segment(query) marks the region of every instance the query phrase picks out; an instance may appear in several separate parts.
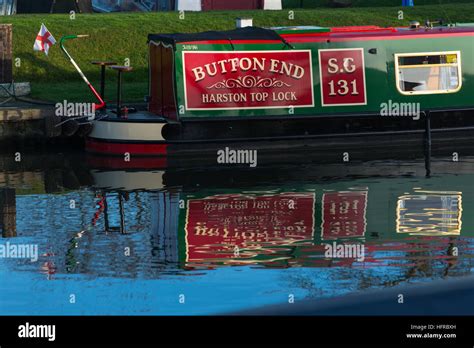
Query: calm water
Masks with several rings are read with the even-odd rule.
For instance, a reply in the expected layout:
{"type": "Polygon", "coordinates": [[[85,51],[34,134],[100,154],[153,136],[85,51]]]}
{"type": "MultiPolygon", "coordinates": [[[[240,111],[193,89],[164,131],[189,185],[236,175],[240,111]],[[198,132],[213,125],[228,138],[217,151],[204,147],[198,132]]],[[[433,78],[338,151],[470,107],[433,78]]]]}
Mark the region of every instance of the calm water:
{"type": "Polygon", "coordinates": [[[468,276],[474,272],[474,158],[464,158],[459,163],[437,157],[432,164],[432,177],[425,178],[425,161],[384,161],[318,165],[313,164],[272,166],[255,169],[235,168],[120,170],[108,169],[94,161],[75,154],[28,155],[20,165],[4,154],[0,176],[2,245],[13,244],[38,245],[39,258],[35,263],[24,259],[0,258],[0,314],[62,314],[135,314],[139,315],[172,314],[183,315],[225,313],[286,302],[291,294],[297,300],[308,298],[328,298],[348,293],[454,277],[468,276]],[[330,248],[342,247],[346,252],[326,254],[330,248]]]}

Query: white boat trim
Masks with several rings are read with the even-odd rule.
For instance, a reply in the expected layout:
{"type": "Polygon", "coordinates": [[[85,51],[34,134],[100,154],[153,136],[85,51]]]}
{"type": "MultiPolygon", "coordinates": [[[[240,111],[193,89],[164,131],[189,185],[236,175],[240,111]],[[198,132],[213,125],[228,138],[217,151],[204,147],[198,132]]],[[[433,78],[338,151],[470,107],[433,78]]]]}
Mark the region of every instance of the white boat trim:
{"type": "Polygon", "coordinates": [[[142,190],[152,190],[163,189],[165,186],[163,180],[163,176],[166,171],[161,170],[151,171],[107,171],[93,170],[91,173],[95,182],[94,187],[102,189],[118,189],[127,191],[142,190]]]}
{"type": "Polygon", "coordinates": [[[134,141],[132,140],[141,141],[163,141],[165,140],[162,135],[162,129],[166,123],[138,122],[128,122],[106,121],[101,120],[94,122],[92,131],[89,135],[90,138],[109,140],[111,141],[115,140],[134,141]]]}

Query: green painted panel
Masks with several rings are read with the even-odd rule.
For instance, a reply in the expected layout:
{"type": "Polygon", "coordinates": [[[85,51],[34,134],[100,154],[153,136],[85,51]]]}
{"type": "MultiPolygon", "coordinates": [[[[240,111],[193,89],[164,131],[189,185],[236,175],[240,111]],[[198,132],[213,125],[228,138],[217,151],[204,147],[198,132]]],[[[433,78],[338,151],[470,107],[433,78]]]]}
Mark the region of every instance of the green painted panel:
{"type": "MultiPolygon", "coordinates": [[[[294,44],[294,50],[311,50],[313,66],[312,72],[315,103],[314,108],[294,108],[294,115],[301,116],[315,116],[320,115],[369,113],[380,114],[381,103],[386,103],[390,100],[400,103],[420,103],[421,110],[460,108],[474,108],[474,63],[474,35],[458,37],[388,40],[329,42],[294,44]],[[462,79],[463,85],[460,91],[456,93],[425,95],[403,95],[398,92],[395,81],[395,70],[394,53],[405,53],[432,52],[435,51],[461,51],[462,65],[462,79]],[[330,106],[322,107],[318,49],[340,49],[342,48],[356,48],[363,49],[364,54],[366,83],[367,105],[347,106],[330,106]],[[368,52],[373,49],[377,49],[376,55],[368,52]]],[[[230,44],[200,45],[177,45],[176,56],[177,105],[183,107],[185,106],[182,58],[182,51],[189,51],[191,46],[192,51],[244,51],[292,50],[288,46],[283,44],[235,44],[233,48],[230,44]]],[[[179,119],[196,118],[290,116],[288,108],[284,107],[277,109],[202,110],[186,110],[179,119]]]]}

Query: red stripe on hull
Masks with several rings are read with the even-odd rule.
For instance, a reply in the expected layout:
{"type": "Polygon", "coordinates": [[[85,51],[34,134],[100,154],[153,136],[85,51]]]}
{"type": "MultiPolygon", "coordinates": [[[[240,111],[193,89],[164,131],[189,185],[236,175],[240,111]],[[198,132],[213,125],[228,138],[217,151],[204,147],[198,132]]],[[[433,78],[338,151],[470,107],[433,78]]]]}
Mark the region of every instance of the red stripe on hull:
{"type": "MultiPolygon", "coordinates": [[[[471,28],[452,30],[426,32],[394,31],[393,28],[382,28],[378,30],[346,31],[336,29],[334,32],[306,33],[286,33],[281,35],[289,43],[324,42],[329,41],[333,42],[356,41],[392,40],[427,38],[462,37],[463,36],[474,36],[474,32],[471,28]]],[[[233,44],[271,44],[279,41],[267,40],[233,40],[233,44]]],[[[182,42],[179,44],[226,44],[229,40],[202,40],[204,41],[182,42]]]]}
{"type": "Polygon", "coordinates": [[[360,36],[352,34],[348,35],[337,35],[321,37],[302,37],[304,36],[298,37],[299,36],[292,37],[287,40],[290,44],[294,43],[298,43],[327,42],[328,40],[331,42],[339,42],[362,41],[387,40],[407,40],[411,39],[432,38],[449,38],[453,37],[474,36],[474,32],[460,33],[448,33],[444,32],[442,33],[420,34],[413,34],[395,35],[391,34],[379,35],[368,35],[360,36]]]}
{"type": "Polygon", "coordinates": [[[154,158],[146,157],[132,158],[130,162],[126,162],[120,157],[95,156],[89,155],[86,160],[88,165],[92,167],[103,169],[109,169],[113,170],[120,169],[124,170],[129,169],[144,169],[148,170],[153,169],[163,169],[167,167],[167,157],[152,157],[154,158]]]}
{"type": "Polygon", "coordinates": [[[134,143],[104,142],[96,141],[92,139],[88,138],[86,141],[86,151],[94,153],[106,154],[111,155],[119,155],[123,156],[125,153],[129,153],[132,155],[163,156],[167,154],[167,150],[168,144],[160,143],[161,144],[151,143],[134,143]]]}

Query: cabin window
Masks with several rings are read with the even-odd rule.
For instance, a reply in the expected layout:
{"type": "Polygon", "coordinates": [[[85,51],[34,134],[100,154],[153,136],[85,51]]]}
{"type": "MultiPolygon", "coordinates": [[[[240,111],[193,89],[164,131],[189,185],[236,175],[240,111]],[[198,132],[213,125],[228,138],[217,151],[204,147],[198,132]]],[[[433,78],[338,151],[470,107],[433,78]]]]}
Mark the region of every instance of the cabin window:
{"type": "Polygon", "coordinates": [[[429,94],[452,93],[459,91],[462,85],[461,64],[461,55],[458,50],[453,52],[445,52],[402,54],[395,54],[396,74],[396,78],[397,88],[401,94],[408,95],[429,94]]]}

